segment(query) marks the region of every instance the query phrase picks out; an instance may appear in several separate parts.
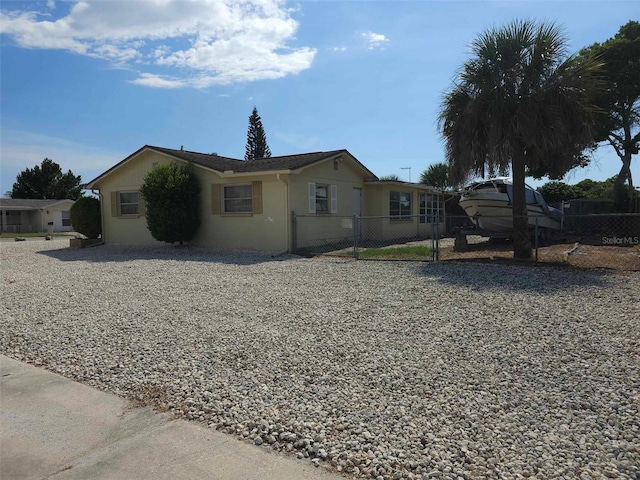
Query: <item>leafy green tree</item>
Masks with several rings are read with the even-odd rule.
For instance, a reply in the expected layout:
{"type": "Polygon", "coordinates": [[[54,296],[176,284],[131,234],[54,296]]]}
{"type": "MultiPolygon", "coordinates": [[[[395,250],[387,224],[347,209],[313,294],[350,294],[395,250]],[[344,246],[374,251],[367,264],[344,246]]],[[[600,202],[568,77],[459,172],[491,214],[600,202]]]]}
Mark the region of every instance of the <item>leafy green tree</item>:
{"type": "Polygon", "coordinates": [[[396,174],[388,174],[378,178],[381,181],[402,181],[398,175],[396,174]]]}
{"type": "Polygon", "coordinates": [[[145,201],[147,225],[152,235],[155,239],[169,243],[179,242],[181,246],[185,242],[193,239],[200,225],[200,183],[194,171],[192,164],[182,164],[172,163],[159,165],[148,173],[140,190],[145,201]]]}
{"type": "Polygon", "coordinates": [[[574,185],[573,188],[578,198],[603,199],[614,199],[614,185],[617,177],[612,177],[604,181],[596,181],[589,179],[582,180],[574,185]]]}
{"type": "Polygon", "coordinates": [[[615,36],[601,44],[596,43],[581,51],[581,55],[587,58],[595,58],[603,63],[602,72],[604,87],[595,98],[596,105],[604,112],[598,119],[595,131],[595,140],[600,143],[609,143],[623,162],[614,186],[617,208],[621,211],[629,211],[634,191],[631,169],[631,163],[633,156],[638,154],[640,143],[640,22],[631,21],[621,27],[615,36]]]}
{"type": "Polygon", "coordinates": [[[100,204],[99,200],[93,197],[81,197],[73,204],[70,210],[70,216],[72,228],[77,232],[82,234],[89,238],[98,238],[102,231],[101,224],[101,217],[100,204]]]}
{"type": "Polygon", "coordinates": [[[435,187],[440,190],[445,190],[454,186],[449,180],[449,165],[445,162],[440,162],[431,165],[424,171],[420,174],[420,183],[435,187]]]}
{"type": "Polygon", "coordinates": [[[484,177],[485,173],[506,172],[510,166],[513,179],[513,236],[514,258],[531,258],[532,250],[529,234],[525,196],[525,175],[527,171],[559,179],[571,168],[584,164],[583,150],[593,144],[591,98],[598,83],[594,74],[599,66],[591,60],[567,55],[567,40],[556,25],[529,21],[515,21],[500,28],[493,28],[480,35],[471,45],[473,57],[464,64],[451,89],[444,97],[439,118],[439,127],[445,140],[447,158],[453,182],[458,181],[470,173],[484,177]]]}
{"type": "Polygon", "coordinates": [[[582,189],[578,189],[561,181],[555,181],[555,180],[546,183],[537,189],[542,195],[547,202],[554,203],[583,197],[582,189]]]}
{"type": "Polygon", "coordinates": [[[249,118],[249,123],[247,137],[247,141],[245,153],[245,160],[253,160],[271,157],[271,152],[268,145],[267,146],[266,135],[262,123],[261,118],[258,114],[256,106],[254,107],[251,115],[249,118]]]}
{"type": "Polygon", "coordinates": [[[30,199],[68,199],[77,200],[82,194],[81,177],[73,175],[70,169],[65,175],[59,165],[46,157],[42,162],[40,166],[36,165],[33,169],[27,168],[17,176],[10,195],[11,198],[30,199]]]}

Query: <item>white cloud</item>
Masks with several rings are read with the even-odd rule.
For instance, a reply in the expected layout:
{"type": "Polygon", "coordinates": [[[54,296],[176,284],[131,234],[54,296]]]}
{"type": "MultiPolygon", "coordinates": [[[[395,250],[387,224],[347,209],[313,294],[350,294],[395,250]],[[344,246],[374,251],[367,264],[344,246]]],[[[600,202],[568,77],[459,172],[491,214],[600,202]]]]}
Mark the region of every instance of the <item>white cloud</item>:
{"type": "Polygon", "coordinates": [[[132,83],[158,88],[175,88],[187,86],[201,88],[211,85],[279,78],[300,72],[310,67],[317,51],[309,47],[292,47],[288,45],[294,38],[299,25],[281,0],[145,0],[108,2],[101,0],[84,0],[75,2],[67,15],[52,21],[36,11],[23,11],[3,9],[0,13],[0,32],[9,36],[20,46],[27,48],[59,49],[106,60],[116,66],[131,65],[148,65],[132,83]]]}
{"type": "Polygon", "coordinates": [[[147,73],[142,73],[139,77],[130,83],[155,88],[159,88],[170,89],[179,88],[187,86],[187,82],[178,79],[147,73]]]}
{"type": "Polygon", "coordinates": [[[362,35],[368,43],[368,49],[374,49],[378,48],[381,49],[389,43],[389,39],[385,35],[372,32],[368,32],[362,33],[362,35]]]}
{"type": "Polygon", "coordinates": [[[47,2],[46,4],[49,9],[55,9],[55,1],[53,0],[47,0],[47,2]]]}
{"type": "Polygon", "coordinates": [[[335,52],[343,52],[347,50],[347,47],[343,46],[337,46],[332,48],[332,50],[335,52]]]}

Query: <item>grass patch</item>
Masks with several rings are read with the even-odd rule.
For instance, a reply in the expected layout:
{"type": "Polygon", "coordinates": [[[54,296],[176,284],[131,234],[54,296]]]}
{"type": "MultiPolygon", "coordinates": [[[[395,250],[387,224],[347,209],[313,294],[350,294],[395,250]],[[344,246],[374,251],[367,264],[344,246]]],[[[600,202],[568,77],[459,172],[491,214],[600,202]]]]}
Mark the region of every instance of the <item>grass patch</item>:
{"type": "MultiPolygon", "coordinates": [[[[22,237],[26,238],[41,237],[43,238],[49,235],[48,233],[44,232],[16,233],[8,232],[4,232],[0,234],[0,238],[11,238],[22,237]]],[[[72,236],[75,235],[71,233],[59,232],[55,232],[52,236],[72,236]]]]}
{"type": "Polygon", "coordinates": [[[364,259],[369,258],[392,259],[414,259],[423,260],[432,257],[432,249],[426,246],[406,246],[404,247],[382,248],[369,248],[359,251],[359,257],[364,259]]]}

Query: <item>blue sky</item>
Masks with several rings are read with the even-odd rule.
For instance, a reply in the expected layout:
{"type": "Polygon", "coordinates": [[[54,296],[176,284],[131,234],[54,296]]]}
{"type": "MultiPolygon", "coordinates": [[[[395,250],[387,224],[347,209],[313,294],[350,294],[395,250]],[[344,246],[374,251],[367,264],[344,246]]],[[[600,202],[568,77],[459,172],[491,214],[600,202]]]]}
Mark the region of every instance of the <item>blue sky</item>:
{"type": "MultiPolygon", "coordinates": [[[[87,182],[145,144],[244,158],[248,118],[254,105],[259,109],[273,156],[345,148],[378,175],[393,174],[414,182],[429,165],[444,160],[443,144],[435,123],[441,100],[458,68],[469,58],[469,43],[484,30],[519,18],[557,22],[569,39],[571,52],[613,36],[623,24],[640,17],[637,1],[392,1],[303,1],[157,0],[3,1],[1,6],[0,111],[0,194],[10,190],[17,174],[49,157],[87,182]]],[[[571,184],[585,178],[600,180],[616,175],[622,163],[609,147],[598,149],[590,167],[571,172],[566,179],[571,184]]],[[[635,158],[631,172],[640,179],[640,166],[635,158]]],[[[530,180],[534,186],[545,182],[530,180]]]]}

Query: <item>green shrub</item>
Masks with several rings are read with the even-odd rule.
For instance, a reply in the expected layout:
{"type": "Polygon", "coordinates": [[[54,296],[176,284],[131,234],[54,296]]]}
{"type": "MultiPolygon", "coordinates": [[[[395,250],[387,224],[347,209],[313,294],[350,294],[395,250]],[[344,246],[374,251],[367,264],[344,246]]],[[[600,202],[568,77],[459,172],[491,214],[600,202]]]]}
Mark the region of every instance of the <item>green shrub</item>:
{"type": "Polygon", "coordinates": [[[200,184],[191,164],[180,165],[174,163],[159,165],[148,173],[141,188],[141,192],[145,201],[147,226],[154,239],[170,243],[178,242],[181,244],[194,238],[200,224],[200,184]]]}
{"type": "Polygon", "coordinates": [[[82,234],[89,238],[98,238],[102,232],[101,227],[101,221],[100,204],[99,200],[93,197],[80,197],[72,206],[70,210],[71,224],[74,231],[82,234]]]}

